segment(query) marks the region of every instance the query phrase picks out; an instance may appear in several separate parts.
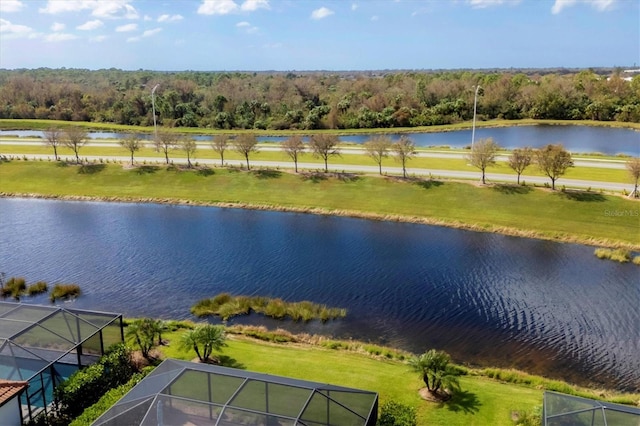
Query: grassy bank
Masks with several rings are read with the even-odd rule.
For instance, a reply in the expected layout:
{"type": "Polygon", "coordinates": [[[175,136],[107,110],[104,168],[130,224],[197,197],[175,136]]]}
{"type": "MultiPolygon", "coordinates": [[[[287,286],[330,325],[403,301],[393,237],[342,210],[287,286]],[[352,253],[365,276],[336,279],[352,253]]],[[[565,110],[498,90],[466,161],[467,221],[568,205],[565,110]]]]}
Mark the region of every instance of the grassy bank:
{"type": "MultiPolygon", "coordinates": [[[[314,131],[306,130],[229,130],[194,128],[176,128],[171,130],[178,132],[190,134],[218,134],[222,133],[235,134],[251,132],[263,135],[275,135],[308,134],[320,132],[345,135],[349,134],[400,133],[435,132],[452,131],[472,128],[472,121],[467,121],[448,125],[395,128],[367,129],[341,129],[319,130],[314,131]]],[[[0,119],[0,130],[44,130],[51,127],[63,128],[73,126],[83,127],[89,130],[102,131],[153,133],[153,127],[147,126],[134,126],[109,123],[83,122],[73,122],[57,120],[17,119],[0,119]]],[[[476,128],[503,127],[530,125],[582,125],[598,127],[630,128],[640,130],[640,123],[630,123],[610,121],[580,120],[543,120],[529,119],[511,120],[498,119],[486,121],[476,121],[476,128]]]]}
{"type": "MultiPolygon", "coordinates": [[[[543,391],[516,385],[508,385],[483,377],[463,376],[461,382],[463,391],[447,404],[436,404],[421,400],[418,391],[425,384],[404,362],[375,359],[367,355],[304,345],[276,345],[239,337],[228,340],[228,345],[223,352],[226,362],[247,370],[375,391],[379,393],[381,403],[392,400],[417,408],[419,425],[513,425],[511,418],[514,411],[519,412],[531,411],[541,404],[543,391]]],[[[194,358],[195,354],[181,352],[171,346],[161,348],[166,356],[190,360],[194,358]]],[[[178,338],[168,334],[169,340],[178,338]]]]}
{"type": "Polygon", "coordinates": [[[118,164],[96,164],[82,167],[63,163],[11,161],[0,164],[0,192],[6,195],[21,195],[74,198],[83,197],[108,200],[163,202],[266,209],[349,216],[440,225],[538,238],[579,242],[607,247],[639,248],[640,222],[636,216],[619,216],[610,212],[635,211],[640,208],[636,201],[594,192],[572,191],[561,192],[508,185],[478,187],[470,184],[435,180],[408,180],[352,175],[337,175],[318,173],[297,175],[276,170],[256,170],[249,172],[232,168],[183,171],[178,169],[149,166],[129,170],[118,164]]]}

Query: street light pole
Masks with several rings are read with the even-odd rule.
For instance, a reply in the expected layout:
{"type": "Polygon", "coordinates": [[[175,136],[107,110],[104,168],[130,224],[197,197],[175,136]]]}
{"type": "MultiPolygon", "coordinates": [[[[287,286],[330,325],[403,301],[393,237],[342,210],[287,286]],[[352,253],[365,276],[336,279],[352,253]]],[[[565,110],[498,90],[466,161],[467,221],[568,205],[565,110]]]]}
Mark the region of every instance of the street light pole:
{"type": "Polygon", "coordinates": [[[473,118],[472,133],[471,150],[473,150],[474,143],[475,137],[475,132],[476,114],[477,102],[478,92],[480,88],[480,85],[477,85],[475,89],[474,104],[474,111],[473,118]]]}
{"type": "Polygon", "coordinates": [[[154,142],[157,142],[157,125],[156,121],[155,102],[155,92],[159,86],[159,84],[156,84],[152,89],[151,93],[152,99],[153,120],[154,126],[154,142]]]}

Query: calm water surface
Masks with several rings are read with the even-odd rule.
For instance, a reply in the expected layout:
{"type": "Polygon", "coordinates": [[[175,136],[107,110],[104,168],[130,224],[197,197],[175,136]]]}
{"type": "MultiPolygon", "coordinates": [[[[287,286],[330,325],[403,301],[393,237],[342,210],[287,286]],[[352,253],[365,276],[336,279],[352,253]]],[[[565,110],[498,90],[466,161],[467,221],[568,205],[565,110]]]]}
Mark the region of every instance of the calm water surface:
{"type": "MultiPolygon", "coordinates": [[[[623,154],[636,156],[640,156],[640,132],[630,129],[567,125],[561,126],[538,125],[536,126],[518,126],[498,128],[488,128],[476,129],[476,140],[491,137],[502,147],[509,149],[527,146],[538,148],[550,143],[561,143],[570,151],[574,153],[590,153],[597,152],[609,155],[623,154]]],[[[462,130],[458,131],[429,133],[412,133],[408,135],[417,146],[427,147],[432,146],[448,146],[454,148],[462,148],[471,145],[471,130],[462,130]]],[[[7,135],[17,135],[21,137],[33,136],[42,137],[42,131],[30,131],[0,130],[0,136],[7,135]]],[[[351,143],[364,143],[373,135],[361,134],[362,135],[341,136],[340,141],[351,143]]],[[[122,138],[122,134],[107,132],[90,133],[91,138],[108,139],[122,138]]],[[[283,142],[287,137],[276,137],[260,136],[259,141],[264,142],[283,142]]],[[[211,136],[193,136],[199,140],[211,140],[211,136]]],[[[391,135],[392,139],[397,139],[400,135],[391,135]]],[[[150,138],[150,135],[142,135],[150,138]]]]}
{"type": "MultiPolygon", "coordinates": [[[[97,203],[20,199],[0,199],[0,270],[11,276],[24,276],[28,281],[77,282],[85,293],[72,306],[119,312],[129,316],[152,316],[166,318],[190,318],[189,307],[199,299],[222,292],[279,297],[292,301],[304,299],[348,309],[348,318],[330,323],[293,324],[287,321],[263,320],[256,316],[235,320],[387,344],[418,352],[434,347],[446,350],[456,359],[478,365],[513,367],[585,384],[591,383],[635,391],[640,390],[640,283],[637,266],[595,260],[592,247],[532,240],[428,226],[298,214],[197,207],[139,204],[97,203]]],[[[45,297],[30,300],[46,304],[45,297]]]]}

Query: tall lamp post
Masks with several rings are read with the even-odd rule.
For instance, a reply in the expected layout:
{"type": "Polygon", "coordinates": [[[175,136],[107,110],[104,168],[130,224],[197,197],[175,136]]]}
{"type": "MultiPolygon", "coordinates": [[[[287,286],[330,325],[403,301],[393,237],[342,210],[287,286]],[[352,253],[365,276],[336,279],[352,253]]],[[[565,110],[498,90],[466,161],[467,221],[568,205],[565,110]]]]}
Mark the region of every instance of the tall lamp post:
{"type": "Polygon", "coordinates": [[[474,143],[475,137],[475,132],[476,114],[477,102],[478,92],[480,88],[480,85],[477,85],[475,89],[474,104],[474,111],[473,118],[472,133],[471,150],[473,150],[474,143]]]}
{"type": "Polygon", "coordinates": [[[154,126],[154,143],[158,142],[157,141],[157,125],[156,121],[155,102],[155,92],[159,86],[159,84],[156,84],[152,89],[151,93],[152,99],[153,120],[154,126]]]}

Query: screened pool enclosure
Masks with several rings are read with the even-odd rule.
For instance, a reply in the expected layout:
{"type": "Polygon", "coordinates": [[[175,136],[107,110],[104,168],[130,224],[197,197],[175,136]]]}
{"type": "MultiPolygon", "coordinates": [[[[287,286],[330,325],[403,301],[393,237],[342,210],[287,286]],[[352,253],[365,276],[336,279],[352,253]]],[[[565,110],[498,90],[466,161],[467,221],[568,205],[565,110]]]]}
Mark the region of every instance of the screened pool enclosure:
{"type": "Polygon", "coordinates": [[[635,426],[640,425],[640,409],[630,406],[589,399],[550,391],[544,392],[543,415],[543,426],[563,426],[567,425],[578,426],[635,426]]]}
{"type": "Polygon", "coordinates": [[[0,379],[15,381],[28,381],[28,388],[20,395],[21,414],[23,423],[32,419],[38,414],[49,410],[53,402],[53,389],[60,383],[81,367],[91,364],[97,360],[111,344],[123,341],[122,316],[118,314],[68,309],[55,306],[44,306],[16,303],[0,302],[0,379]]]}
{"type": "Polygon", "coordinates": [[[299,425],[374,426],[377,420],[378,398],[377,393],[223,367],[168,359],[161,364],[109,410],[96,420],[94,426],[137,425],[210,425],[229,426],[242,425],[289,426],[299,425]]]}

